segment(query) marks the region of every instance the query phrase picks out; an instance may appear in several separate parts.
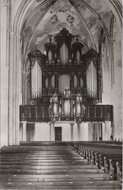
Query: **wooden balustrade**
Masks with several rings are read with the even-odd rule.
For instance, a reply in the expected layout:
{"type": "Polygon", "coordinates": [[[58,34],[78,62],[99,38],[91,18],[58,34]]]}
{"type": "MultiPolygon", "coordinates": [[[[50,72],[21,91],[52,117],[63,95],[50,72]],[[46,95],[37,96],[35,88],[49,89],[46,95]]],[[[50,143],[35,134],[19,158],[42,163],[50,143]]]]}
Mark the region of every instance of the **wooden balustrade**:
{"type": "Polygon", "coordinates": [[[28,121],[37,122],[35,121],[39,122],[43,122],[43,121],[45,122],[48,121],[46,122],[50,121],[48,110],[48,107],[50,106],[46,105],[43,106],[39,105],[41,106],[33,105],[23,105],[25,106],[20,106],[20,121],[28,121]]]}
{"type": "MultiPolygon", "coordinates": [[[[49,106],[48,104],[45,104],[41,105],[21,105],[20,108],[20,121],[37,121],[39,122],[46,121],[44,122],[52,120],[51,119],[49,115],[49,106]]],[[[113,113],[113,106],[109,105],[85,105],[85,114],[81,117],[81,121],[86,122],[90,121],[91,122],[97,121],[98,122],[112,121],[113,113]]],[[[60,121],[67,120],[73,120],[77,119],[73,116],[68,117],[70,116],[65,117],[59,116],[60,117],[55,119],[58,120],[62,120],[60,121]]],[[[71,110],[71,113],[73,113],[73,110],[71,110]]]]}

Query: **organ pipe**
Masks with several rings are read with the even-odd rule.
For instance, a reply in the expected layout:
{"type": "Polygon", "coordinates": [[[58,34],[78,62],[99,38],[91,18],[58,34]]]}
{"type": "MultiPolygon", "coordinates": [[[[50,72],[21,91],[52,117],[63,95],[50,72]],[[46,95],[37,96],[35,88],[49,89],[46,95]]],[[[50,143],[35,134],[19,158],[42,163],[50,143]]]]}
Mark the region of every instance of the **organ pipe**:
{"type": "Polygon", "coordinates": [[[91,61],[87,69],[86,75],[87,87],[87,95],[91,98],[96,98],[97,96],[97,71],[94,65],[93,61],[91,61]]]}
{"type": "Polygon", "coordinates": [[[63,43],[62,47],[60,49],[60,60],[62,64],[66,64],[68,62],[69,54],[68,49],[65,43],[63,43]]]}
{"type": "Polygon", "coordinates": [[[38,63],[37,60],[34,64],[34,65],[31,70],[31,91],[32,99],[39,98],[41,97],[42,93],[42,72],[41,68],[38,63]]]}

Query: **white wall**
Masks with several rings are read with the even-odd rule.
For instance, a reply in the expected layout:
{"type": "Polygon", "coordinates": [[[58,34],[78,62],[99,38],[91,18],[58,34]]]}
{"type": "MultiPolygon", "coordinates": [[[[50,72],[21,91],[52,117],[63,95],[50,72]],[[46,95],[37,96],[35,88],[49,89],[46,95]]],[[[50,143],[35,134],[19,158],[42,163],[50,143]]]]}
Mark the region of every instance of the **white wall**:
{"type": "Polygon", "coordinates": [[[101,140],[110,140],[111,133],[112,131],[111,127],[111,123],[110,122],[107,122],[103,123],[102,129],[102,133],[103,139],[101,140]]]}
{"type": "Polygon", "coordinates": [[[78,129],[77,124],[74,124],[73,129],[73,141],[78,141],[78,129]]]}
{"type": "Polygon", "coordinates": [[[89,139],[89,132],[90,134],[88,123],[81,123],[80,128],[80,141],[88,141],[89,139]]]}
{"type": "Polygon", "coordinates": [[[71,127],[68,123],[68,125],[63,125],[62,128],[62,141],[71,141],[71,127]]]}
{"type": "MultiPolygon", "coordinates": [[[[115,23],[113,31],[114,31],[113,42],[113,59],[115,60],[111,61],[109,55],[107,58],[105,54],[105,58],[109,60],[109,63],[106,63],[106,59],[103,63],[102,61],[103,69],[103,88],[102,103],[105,104],[109,104],[113,105],[114,111],[114,138],[117,138],[122,139],[122,57],[121,52],[122,54],[121,40],[122,38],[121,34],[120,30],[121,31],[117,24],[115,23]]],[[[109,51],[110,49],[112,47],[109,47],[109,51]]]]}
{"type": "Polygon", "coordinates": [[[49,123],[35,123],[35,130],[34,141],[50,141],[50,127],[49,123]]]}
{"type": "MultiPolygon", "coordinates": [[[[62,127],[62,141],[79,141],[87,141],[89,138],[89,131],[88,123],[82,123],[79,128],[77,124],[74,124],[73,127],[73,134],[71,129],[72,129],[70,124],[64,123],[57,124],[57,122],[55,125],[47,123],[40,123],[36,122],[35,125],[34,140],[35,141],[55,141],[55,128],[58,127],[62,127]]],[[[19,139],[21,141],[26,141],[27,139],[27,137],[26,132],[27,134],[26,126],[26,122],[22,122],[24,123],[21,123],[19,139]]]]}
{"type": "Polygon", "coordinates": [[[88,139],[89,141],[93,141],[94,140],[93,137],[93,124],[92,123],[88,123],[88,139]]]}
{"type": "MultiPolygon", "coordinates": [[[[101,124],[95,123],[81,123],[79,127],[77,126],[79,125],[75,124],[73,126],[73,131],[71,125],[66,123],[62,123],[58,124],[56,122],[54,126],[54,124],[46,123],[40,123],[36,122],[35,125],[34,139],[33,137],[31,138],[35,141],[55,141],[55,128],[57,127],[61,127],[62,129],[62,141],[91,141],[96,140],[96,136],[98,141],[99,139],[99,138],[101,135],[101,124]],[[95,129],[94,131],[94,127],[95,125],[95,129]]],[[[102,140],[110,140],[110,138],[112,130],[111,126],[111,122],[106,122],[102,124],[102,140]]],[[[24,123],[21,123],[19,139],[21,141],[27,141],[27,137],[26,122],[22,122],[24,123]]]]}

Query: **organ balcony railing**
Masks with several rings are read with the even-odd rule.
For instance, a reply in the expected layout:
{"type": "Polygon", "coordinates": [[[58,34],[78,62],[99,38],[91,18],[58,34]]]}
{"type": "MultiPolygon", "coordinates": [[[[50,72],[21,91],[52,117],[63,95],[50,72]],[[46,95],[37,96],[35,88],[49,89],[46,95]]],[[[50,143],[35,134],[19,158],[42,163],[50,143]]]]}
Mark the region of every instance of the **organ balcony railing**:
{"type": "Polygon", "coordinates": [[[41,122],[60,121],[67,121],[86,122],[93,122],[97,121],[98,122],[113,121],[113,106],[111,105],[84,105],[81,103],[77,108],[78,103],[76,102],[76,104],[73,102],[77,101],[71,97],[70,97],[68,101],[67,97],[62,97],[59,101],[59,98],[58,97],[54,97],[52,98],[56,98],[55,103],[53,99],[49,100],[52,102],[38,105],[21,105],[20,108],[20,121],[35,122],[41,122]]]}

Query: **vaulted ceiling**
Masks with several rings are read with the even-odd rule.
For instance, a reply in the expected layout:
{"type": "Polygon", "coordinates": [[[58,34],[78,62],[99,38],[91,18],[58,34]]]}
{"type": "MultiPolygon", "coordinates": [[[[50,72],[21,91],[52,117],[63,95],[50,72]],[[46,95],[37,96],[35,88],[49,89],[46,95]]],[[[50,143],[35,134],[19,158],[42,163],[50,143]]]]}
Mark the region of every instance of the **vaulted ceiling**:
{"type": "Polygon", "coordinates": [[[114,1],[117,2],[117,7],[119,6],[118,12],[120,12],[120,1],[118,0],[62,0],[34,0],[32,6],[27,10],[25,21],[24,21],[21,33],[21,37],[23,44],[23,53],[27,54],[31,51],[36,48],[41,49],[39,50],[44,51],[44,44],[48,39],[48,35],[54,35],[60,31],[64,27],[69,30],[72,34],[78,35],[83,44],[85,44],[85,52],[89,48],[95,48],[98,52],[99,44],[99,39],[101,30],[103,29],[105,37],[109,38],[110,34],[110,30],[111,22],[112,17],[115,17],[116,12],[113,5],[114,1]]]}

